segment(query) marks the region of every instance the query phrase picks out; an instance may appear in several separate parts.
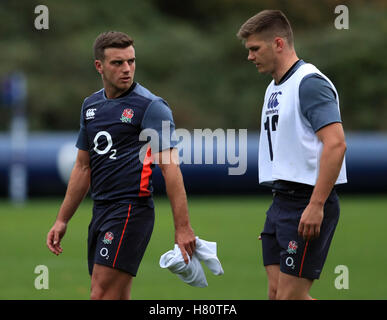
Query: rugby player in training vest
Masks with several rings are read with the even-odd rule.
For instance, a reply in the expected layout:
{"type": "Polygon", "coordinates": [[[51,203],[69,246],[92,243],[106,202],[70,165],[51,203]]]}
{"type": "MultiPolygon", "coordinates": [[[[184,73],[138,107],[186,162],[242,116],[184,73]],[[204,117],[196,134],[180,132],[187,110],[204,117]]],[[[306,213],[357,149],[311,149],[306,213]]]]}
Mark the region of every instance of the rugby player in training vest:
{"type": "Polygon", "coordinates": [[[259,183],[268,186],[273,190],[273,202],[267,213],[265,224],[261,234],[263,259],[268,278],[268,299],[311,299],[309,292],[314,280],[320,276],[339,217],[339,201],[334,186],[338,184],[346,183],[345,155],[346,145],[339,108],[338,94],[332,82],[314,66],[299,59],[294,49],[292,29],[288,20],[280,10],[264,10],[247,20],[240,28],[237,35],[243,42],[248,52],[248,60],[255,64],[258,72],[270,74],[273,78],[266,91],[261,117],[261,129],[259,145],[259,183]]]}
{"type": "Polygon", "coordinates": [[[172,136],[175,128],[171,111],[165,101],[134,81],[136,62],[133,40],[127,35],[121,32],[105,32],[97,37],[94,44],[95,67],[102,79],[103,88],[85,99],[81,109],[80,130],[76,145],[79,150],[70,178],[65,196],[54,224],[47,236],[47,247],[56,255],[62,254],[61,240],[65,234],[68,223],[90,188],[92,198],[94,202],[92,218],[88,229],[88,267],[91,278],[91,299],[130,299],[132,280],[136,274],[151,236],[154,224],[154,208],[152,196],[152,170],[157,162],[163,175],[174,218],[175,239],[187,264],[195,249],[195,235],[190,225],[186,194],[182,176],[178,163],[177,142],[172,136]],[[151,129],[158,133],[157,139],[141,139],[140,134],[145,129],[151,129]],[[166,123],[171,134],[167,137],[160,132],[166,123]]]}

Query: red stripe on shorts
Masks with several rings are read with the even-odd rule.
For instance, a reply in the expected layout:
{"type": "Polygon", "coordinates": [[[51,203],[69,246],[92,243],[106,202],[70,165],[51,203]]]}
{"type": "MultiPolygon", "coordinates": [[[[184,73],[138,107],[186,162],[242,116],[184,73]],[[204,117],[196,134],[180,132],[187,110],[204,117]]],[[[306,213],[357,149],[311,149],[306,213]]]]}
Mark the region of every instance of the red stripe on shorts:
{"type": "Polygon", "coordinates": [[[305,245],[305,246],[302,259],[299,273],[299,277],[301,277],[302,273],[303,266],[306,253],[308,245],[308,241],[309,242],[308,240],[305,245]]]}
{"type": "Polygon", "coordinates": [[[116,253],[113,263],[113,264],[112,268],[113,267],[114,269],[115,265],[119,250],[120,250],[121,243],[123,238],[123,236],[125,232],[128,220],[130,216],[131,206],[131,204],[129,204],[128,213],[123,230],[121,236],[118,247],[116,253]]]}

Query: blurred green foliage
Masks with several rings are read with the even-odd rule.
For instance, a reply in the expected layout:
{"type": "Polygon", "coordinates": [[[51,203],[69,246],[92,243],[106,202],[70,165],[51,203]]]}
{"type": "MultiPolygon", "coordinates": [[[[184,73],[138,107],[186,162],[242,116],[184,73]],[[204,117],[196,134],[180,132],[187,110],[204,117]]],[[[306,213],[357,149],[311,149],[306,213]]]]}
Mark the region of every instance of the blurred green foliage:
{"type": "MultiPolygon", "coordinates": [[[[283,10],[291,22],[295,33],[295,45],[299,57],[314,64],[334,82],[339,92],[345,130],[387,130],[387,82],[384,75],[387,70],[387,50],[386,46],[387,24],[386,16],[387,8],[385,1],[338,1],[334,0],[314,1],[248,0],[168,1],[158,0],[142,1],[126,0],[95,1],[57,0],[44,1],[36,0],[1,0],[0,5],[0,77],[16,70],[25,71],[28,81],[28,98],[27,105],[30,130],[78,130],[80,107],[85,97],[100,89],[102,83],[94,68],[92,54],[92,44],[99,33],[109,30],[119,30],[127,33],[135,39],[137,64],[136,81],[167,100],[173,111],[177,128],[239,128],[258,129],[260,111],[265,90],[271,77],[259,75],[254,67],[247,60],[247,51],[235,35],[242,23],[256,12],[266,8],[275,8],[283,10]],[[39,3],[49,7],[49,30],[35,30],[34,25],[35,16],[34,9],[39,3]],[[341,3],[349,7],[349,30],[337,30],[334,26],[335,15],[334,8],[341,3]]],[[[7,130],[9,126],[10,110],[1,108],[0,130],[7,130]]]]}

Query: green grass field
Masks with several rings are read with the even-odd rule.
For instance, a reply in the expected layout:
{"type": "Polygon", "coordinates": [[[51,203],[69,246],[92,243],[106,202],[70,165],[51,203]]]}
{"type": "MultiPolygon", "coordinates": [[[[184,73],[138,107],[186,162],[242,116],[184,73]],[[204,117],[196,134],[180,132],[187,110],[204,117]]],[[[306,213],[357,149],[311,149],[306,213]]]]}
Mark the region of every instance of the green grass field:
{"type": "MultiPolygon", "coordinates": [[[[197,235],[203,239],[218,242],[218,252],[225,274],[221,276],[214,276],[204,267],[209,285],[207,288],[196,288],[188,286],[167,270],[160,268],[158,264],[161,255],[172,248],[174,239],[173,222],[168,200],[164,198],[156,198],[156,222],[153,235],[138,274],[133,283],[132,299],[266,299],[267,282],[261,256],[261,247],[258,236],[263,226],[266,211],[271,202],[271,197],[228,197],[189,197],[189,205],[192,224],[197,235]]],[[[45,244],[45,237],[55,218],[62,199],[41,200],[36,199],[28,202],[25,207],[14,207],[5,200],[0,200],[0,299],[88,299],[90,281],[87,269],[86,249],[87,229],[91,214],[92,201],[85,200],[71,221],[62,244],[64,251],[61,256],[56,256],[49,252],[45,244]],[[34,285],[35,278],[39,275],[34,272],[36,265],[47,265],[49,272],[49,289],[37,290],[34,285]]],[[[387,215],[387,196],[369,197],[342,195],[341,200],[341,218],[321,277],[313,286],[311,295],[319,299],[387,299],[387,242],[386,237],[387,215]],[[349,289],[336,290],[334,283],[337,276],[334,271],[337,265],[346,265],[349,270],[349,289]]]]}

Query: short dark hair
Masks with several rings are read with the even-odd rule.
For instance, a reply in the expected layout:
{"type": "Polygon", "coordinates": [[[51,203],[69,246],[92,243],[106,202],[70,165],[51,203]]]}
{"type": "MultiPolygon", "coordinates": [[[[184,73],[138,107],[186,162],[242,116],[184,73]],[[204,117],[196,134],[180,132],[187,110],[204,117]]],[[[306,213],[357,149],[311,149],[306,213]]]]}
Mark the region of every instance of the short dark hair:
{"type": "Polygon", "coordinates": [[[263,10],[247,20],[240,28],[237,34],[237,37],[242,40],[246,40],[250,35],[254,34],[265,33],[272,38],[278,36],[282,37],[286,39],[289,45],[293,46],[293,32],[290,23],[287,18],[282,11],[278,10],[263,10]]]}
{"type": "Polygon", "coordinates": [[[103,51],[107,48],[126,48],[134,45],[134,40],[126,34],[122,32],[114,31],[109,31],[100,34],[96,39],[93,46],[94,56],[95,60],[104,60],[105,56],[103,51]]]}

